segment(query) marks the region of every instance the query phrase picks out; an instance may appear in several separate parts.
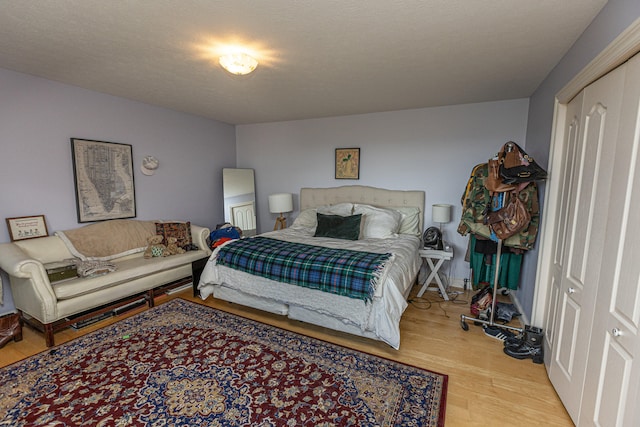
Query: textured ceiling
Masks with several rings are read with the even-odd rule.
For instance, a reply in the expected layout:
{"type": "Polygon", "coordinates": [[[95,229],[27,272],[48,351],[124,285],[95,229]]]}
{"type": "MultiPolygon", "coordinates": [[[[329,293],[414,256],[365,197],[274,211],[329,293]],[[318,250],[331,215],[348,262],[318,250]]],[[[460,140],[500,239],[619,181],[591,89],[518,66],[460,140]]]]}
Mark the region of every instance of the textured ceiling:
{"type": "Polygon", "coordinates": [[[0,67],[234,124],[256,123],[354,114],[529,97],[605,4],[606,0],[254,0],[213,1],[195,0],[3,0],[0,9],[0,67]],[[231,42],[247,44],[261,63],[250,76],[235,77],[220,69],[215,53],[220,45],[231,42]]]}

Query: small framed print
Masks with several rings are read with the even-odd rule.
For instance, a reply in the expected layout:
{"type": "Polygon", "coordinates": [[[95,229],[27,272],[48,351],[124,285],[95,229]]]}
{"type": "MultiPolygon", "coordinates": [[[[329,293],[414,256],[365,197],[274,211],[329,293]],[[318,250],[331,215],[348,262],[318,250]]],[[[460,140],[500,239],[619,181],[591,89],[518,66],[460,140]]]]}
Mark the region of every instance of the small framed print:
{"type": "Polygon", "coordinates": [[[6,219],[8,229],[11,241],[15,241],[36,238],[48,236],[48,231],[47,229],[44,215],[36,215],[38,216],[16,217],[6,219]]]}
{"type": "Polygon", "coordinates": [[[335,179],[359,179],[360,155],[360,148],[337,148],[335,151],[335,179]]]}

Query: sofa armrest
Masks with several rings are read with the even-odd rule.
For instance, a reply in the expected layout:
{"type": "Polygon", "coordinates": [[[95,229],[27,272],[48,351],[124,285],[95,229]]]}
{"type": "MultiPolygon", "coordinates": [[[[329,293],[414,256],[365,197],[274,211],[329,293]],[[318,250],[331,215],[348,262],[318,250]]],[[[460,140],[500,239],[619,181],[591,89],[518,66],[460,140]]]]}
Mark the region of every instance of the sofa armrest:
{"type": "Polygon", "coordinates": [[[210,235],[210,231],[208,228],[195,225],[191,224],[192,239],[193,243],[199,247],[202,250],[206,251],[209,256],[211,251],[207,244],[207,240],[210,235]]]}
{"type": "Polygon", "coordinates": [[[0,245],[0,266],[10,277],[13,298],[16,308],[22,309],[33,306],[37,306],[42,315],[37,317],[45,317],[49,315],[55,316],[57,299],[49,281],[49,279],[43,264],[39,261],[32,258],[17,245],[13,243],[4,243],[0,245]]]}
{"type": "Polygon", "coordinates": [[[31,271],[37,270],[44,264],[32,258],[17,245],[12,243],[4,243],[0,245],[0,268],[6,272],[11,276],[23,278],[31,278],[31,271]]]}

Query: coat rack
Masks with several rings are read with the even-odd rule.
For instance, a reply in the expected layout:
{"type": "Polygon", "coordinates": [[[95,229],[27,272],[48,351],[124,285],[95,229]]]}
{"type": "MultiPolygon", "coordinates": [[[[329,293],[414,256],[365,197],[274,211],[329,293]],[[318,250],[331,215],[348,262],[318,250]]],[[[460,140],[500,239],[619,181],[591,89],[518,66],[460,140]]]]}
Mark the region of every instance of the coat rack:
{"type": "MultiPolygon", "coordinates": [[[[513,141],[505,143],[495,159],[489,159],[489,175],[484,184],[491,193],[503,193],[521,185],[526,185],[532,181],[546,179],[546,171],[539,166],[532,158],[513,141]]],[[[499,285],[500,264],[502,252],[503,240],[498,237],[492,299],[489,320],[475,318],[461,314],[460,324],[463,330],[469,330],[466,320],[472,320],[476,323],[485,325],[489,328],[501,328],[522,334],[525,329],[495,323],[495,317],[497,301],[497,292],[499,285]]],[[[515,221],[510,225],[516,225],[515,221]]],[[[502,237],[507,236],[503,233],[502,237]]]]}

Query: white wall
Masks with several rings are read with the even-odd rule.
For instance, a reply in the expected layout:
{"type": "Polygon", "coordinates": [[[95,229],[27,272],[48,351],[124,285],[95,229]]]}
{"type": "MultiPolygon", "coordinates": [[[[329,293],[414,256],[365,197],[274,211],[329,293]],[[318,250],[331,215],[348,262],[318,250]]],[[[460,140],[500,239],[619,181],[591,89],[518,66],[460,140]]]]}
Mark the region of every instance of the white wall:
{"type": "MultiPolygon", "coordinates": [[[[133,153],[137,217],[141,219],[185,219],[200,225],[212,227],[223,221],[222,167],[235,167],[235,127],[224,123],[156,107],[6,70],[0,70],[0,218],[44,214],[50,234],[55,231],[78,227],[70,139],[74,137],[131,144],[133,153]],[[148,154],[159,158],[160,166],[154,176],[144,176],[140,170],[141,159],[148,154]]],[[[0,243],[10,241],[7,228],[0,225],[0,243]]],[[[0,314],[12,308],[10,297],[4,307],[0,305],[0,314]]]]}
{"type": "Polygon", "coordinates": [[[456,231],[461,212],[460,200],[473,166],[485,162],[496,153],[504,143],[510,140],[522,143],[525,139],[528,104],[527,98],[514,100],[329,118],[237,126],[237,167],[255,168],[258,228],[261,232],[271,230],[277,215],[268,213],[267,196],[277,192],[290,192],[295,194],[293,219],[298,213],[297,195],[301,187],[322,187],[355,184],[403,190],[424,190],[426,194],[425,226],[431,225],[431,205],[435,203],[448,203],[454,206],[453,221],[444,226],[446,238],[454,244],[456,255],[451,271],[453,277],[461,280],[469,277],[469,264],[463,260],[469,238],[460,236],[456,231]],[[359,147],[361,151],[360,180],[334,180],[334,150],[341,147],[359,147]]]}

